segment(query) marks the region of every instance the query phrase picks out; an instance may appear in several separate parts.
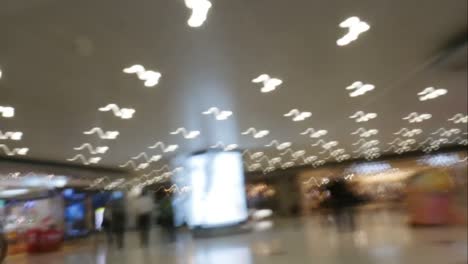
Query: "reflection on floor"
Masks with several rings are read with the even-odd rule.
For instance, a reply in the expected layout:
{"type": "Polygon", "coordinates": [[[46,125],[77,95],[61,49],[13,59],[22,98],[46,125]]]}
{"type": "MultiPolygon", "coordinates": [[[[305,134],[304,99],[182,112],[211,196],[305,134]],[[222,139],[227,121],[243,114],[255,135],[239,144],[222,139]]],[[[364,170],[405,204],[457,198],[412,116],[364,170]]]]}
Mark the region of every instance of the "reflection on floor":
{"type": "Polygon", "coordinates": [[[406,225],[404,216],[398,212],[385,210],[362,213],[356,216],[356,227],[355,231],[338,232],[332,223],[333,219],[327,215],[314,216],[298,219],[277,220],[271,229],[232,236],[193,240],[189,236],[179,235],[177,243],[164,243],[158,239],[159,230],[154,230],[152,236],[153,242],[148,249],[139,248],[136,234],[130,232],[127,236],[127,248],[121,251],[106,246],[104,237],[93,237],[72,246],[67,246],[60,252],[34,256],[16,256],[7,260],[7,264],[29,263],[34,264],[103,264],[108,263],[115,264],[126,263],[137,264],[141,263],[188,264],[297,264],[310,263],[329,264],[333,263],[362,264],[373,263],[386,264],[395,263],[456,264],[467,263],[467,227],[410,228],[406,225]]]}

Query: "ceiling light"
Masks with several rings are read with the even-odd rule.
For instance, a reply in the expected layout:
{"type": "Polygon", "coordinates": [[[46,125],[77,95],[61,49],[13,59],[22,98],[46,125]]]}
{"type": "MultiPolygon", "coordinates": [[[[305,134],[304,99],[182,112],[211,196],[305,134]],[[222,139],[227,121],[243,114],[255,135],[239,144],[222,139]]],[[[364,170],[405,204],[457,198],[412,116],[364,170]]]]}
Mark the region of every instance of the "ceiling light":
{"type": "Polygon", "coordinates": [[[310,137],[313,138],[319,138],[329,133],[328,132],[327,130],[319,130],[315,131],[314,128],[308,128],[303,132],[299,134],[304,135],[310,134],[310,137]]]}
{"type": "Polygon", "coordinates": [[[131,166],[133,170],[138,171],[143,170],[149,167],[150,163],[149,162],[141,163],[137,165],[135,163],[133,160],[130,160],[125,163],[126,164],[119,165],[119,167],[126,167],[131,166]]]}
{"type": "Polygon", "coordinates": [[[238,148],[238,145],[236,144],[228,144],[226,147],[225,144],[222,142],[217,142],[216,144],[210,147],[211,148],[215,149],[220,148],[221,148],[225,151],[231,151],[238,148]]]}
{"type": "Polygon", "coordinates": [[[432,115],[428,113],[419,114],[416,112],[412,112],[407,116],[401,119],[406,120],[407,120],[411,123],[417,123],[422,122],[431,118],[432,118],[432,115]]]}
{"type": "Polygon", "coordinates": [[[10,150],[8,146],[3,144],[0,144],[0,149],[2,149],[7,156],[22,155],[26,155],[28,153],[29,149],[30,148],[15,148],[11,150],[10,150]]]}
{"type": "Polygon", "coordinates": [[[257,131],[256,129],[251,127],[252,128],[250,128],[240,134],[245,135],[252,134],[254,138],[262,138],[266,136],[270,133],[268,130],[261,130],[257,131]]]}
{"type": "Polygon", "coordinates": [[[116,139],[119,134],[119,132],[117,131],[108,131],[104,132],[101,128],[97,127],[95,127],[91,129],[91,130],[83,132],[84,134],[89,135],[96,133],[97,133],[100,138],[103,139],[116,139]]]}
{"type": "Polygon", "coordinates": [[[445,89],[441,89],[443,88],[436,89],[433,87],[430,87],[426,88],[422,91],[418,93],[419,99],[420,101],[424,101],[434,99],[440,96],[447,94],[448,91],[445,89]]]}
{"type": "Polygon", "coordinates": [[[166,153],[168,152],[172,152],[178,149],[179,146],[175,144],[173,145],[169,145],[166,147],[164,143],[160,141],[158,141],[153,145],[148,147],[148,148],[153,149],[158,148],[158,146],[161,150],[162,151],[166,153]]]}
{"type": "Polygon", "coordinates": [[[459,113],[455,114],[452,118],[448,119],[448,121],[451,121],[456,124],[461,123],[468,123],[468,115],[465,115],[461,113],[459,113]]]}
{"type": "Polygon", "coordinates": [[[246,149],[243,153],[243,155],[248,155],[248,157],[252,160],[254,160],[260,158],[264,155],[264,152],[256,152],[252,154],[247,150],[246,149]]]}
{"type": "Polygon", "coordinates": [[[145,152],[143,152],[136,156],[131,158],[135,160],[143,157],[146,162],[150,163],[159,161],[162,157],[161,155],[154,155],[150,158],[145,152]]]}
{"type": "Polygon", "coordinates": [[[183,128],[179,128],[172,132],[170,132],[170,134],[175,135],[179,135],[181,132],[184,137],[184,138],[189,139],[193,139],[199,136],[200,135],[200,131],[189,131],[185,128],[181,127],[183,128]]]}
{"type": "Polygon", "coordinates": [[[354,135],[359,134],[360,137],[369,137],[375,135],[376,135],[380,132],[379,131],[378,129],[370,129],[368,130],[362,127],[351,133],[352,134],[354,135]]]}
{"type": "Polygon", "coordinates": [[[355,90],[350,93],[350,97],[355,97],[363,95],[366,93],[375,89],[375,86],[371,84],[364,84],[363,82],[357,81],[350,85],[351,86],[346,87],[346,90],[355,90]]]}
{"type": "Polygon", "coordinates": [[[9,118],[14,117],[15,111],[16,110],[12,107],[6,106],[0,106],[0,115],[5,118],[9,118]]]}
{"type": "Polygon", "coordinates": [[[272,78],[267,74],[262,74],[256,78],[251,81],[254,83],[263,83],[263,87],[261,88],[261,92],[263,93],[267,93],[276,90],[277,87],[283,83],[283,81],[277,78],[272,78]]]}
{"type": "Polygon", "coordinates": [[[352,119],[356,119],[354,120],[359,123],[360,122],[366,122],[377,117],[378,115],[375,113],[366,113],[362,111],[357,111],[356,113],[349,117],[352,119]]]}
{"type": "Polygon", "coordinates": [[[208,115],[212,114],[215,116],[216,120],[225,120],[232,115],[232,111],[222,111],[220,110],[216,107],[212,107],[205,111],[201,113],[204,115],[208,115]]]}
{"type": "Polygon", "coordinates": [[[120,117],[122,119],[128,119],[132,118],[134,113],[135,113],[135,109],[129,108],[119,108],[119,106],[115,104],[108,104],[107,106],[99,108],[98,110],[103,112],[112,111],[116,117],[120,117]]]}
{"type": "Polygon", "coordinates": [[[185,0],[185,3],[188,8],[192,10],[192,14],[187,22],[190,27],[199,27],[206,21],[208,12],[209,10],[212,6],[211,2],[207,0],[185,0]]]}
{"type": "Polygon", "coordinates": [[[284,114],[285,117],[293,117],[293,119],[292,120],[297,122],[298,121],[303,121],[308,118],[312,116],[312,113],[310,112],[301,112],[297,109],[293,109],[288,112],[289,113],[284,114]]]}
{"type": "Polygon", "coordinates": [[[82,154],[78,154],[72,158],[66,160],[71,161],[79,160],[85,165],[96,164],[100,162],[101,158],[102,157],[91,157],[88,159],[86,159],[82,154]]]}
{"type": "Polygon", "coordinates": [[[14,131],[8,131],[4,133],[3,134],[1,130],[0,132],[0,140],[13,140],[17,141],[22,139],[23,134],[22,132],[14,131]]]}
{"type": "Polygon", "coordinates": [[[348,45],[349,44],[353,41],[357,40],[360,34],[369,30],[370,28],[369,24],[363,21],[361,21],[359,17],[354,16],[347,19],[342,22],[339,26],[342,28],[348,28],[348,33],[346,34],[341,38],[337,40],[337,45],[342,46],[348,45]]]}
{"type": "Polygon", "coordinates": [[[153,87],[159,83],[159,80],[161,76],[162,76],[160,72],[158,72],[150,70],[146,70],[142,65],[137,64],[130,67],[123,69],[123,72],[129,74],[136,74],[140,80],[145,81],[144,84],[147,87],[153,87]]]}
{"type": "Polygon", "coordinates": [[[74,148],[74,150],[81,150],[85,148],[88,149],[89,153],[93,155],[100,154],[104,154],[108,151],[109,147],[107,146],[98,146],[95,148],[89,143],[85,143],[78,147],[74,148]]]}
{"type": "Polygon", "coordinates": [[[292,145],[291,142],[286,142],[280,143],[276,140],[273,140],[268,144],[264,146],[268,147],[275,146],[277,150],[283,150],[291,146],[292,145]]]}
{"type": "Polygon", "coordinates": [[[393,133],[396,135],[400,135],[404,137],[412,137],[420,134],[424,131],[423,130],[418,128],[409,130],[408,128],[403,128],[398,131],[399,132],[393,133]]]}

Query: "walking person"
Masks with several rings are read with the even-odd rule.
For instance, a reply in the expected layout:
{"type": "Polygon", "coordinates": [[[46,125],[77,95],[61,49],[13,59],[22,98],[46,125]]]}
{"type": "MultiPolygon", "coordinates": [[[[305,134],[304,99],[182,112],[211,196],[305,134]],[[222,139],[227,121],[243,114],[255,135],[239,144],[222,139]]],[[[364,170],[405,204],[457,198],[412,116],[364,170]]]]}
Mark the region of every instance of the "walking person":
{"type": "Polygon", "coordinates": [[[148,246],[149,242],[151,226],[152,218],[152,213],[154,205],[153,199],[146,190],[143,190],[141,195],[136,202],[137,206],[138,218],[138,228],[140,237],[140,241],[141,245],[145,247],[148,246]]]}
{"type": "Polygon", "coordinates": [[[122,194],[120,192],[119,195],[115,195],[112,200],[110,204],[111,210],[111,226],[112,232],[116,240],[118,248],[121,249],[124,247],[124,239],[126,224],[126,217],[125,202],[122,194]]]}

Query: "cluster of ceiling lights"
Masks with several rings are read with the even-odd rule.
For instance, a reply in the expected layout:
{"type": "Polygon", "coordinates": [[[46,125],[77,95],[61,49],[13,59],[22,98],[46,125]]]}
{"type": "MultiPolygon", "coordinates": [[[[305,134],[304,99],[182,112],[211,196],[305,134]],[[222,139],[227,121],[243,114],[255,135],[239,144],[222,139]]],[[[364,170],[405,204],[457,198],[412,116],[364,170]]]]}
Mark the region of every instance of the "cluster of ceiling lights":
{"type": "MultiPolygon", "coordinates": [[[[0,150],[1,150],[8,156],[13,156],[18,155],[22,156],[27,155],[28,151],[29,153],[29,148],[25,147],[15,148],[10,148],[8,145],[4,144],[0,144],[0,150]]],[[[17,131],[8,131],[2,132],[0,129],[0,139],[1,141],[5,140],[18,141],[22,140],[23,136],[23,132],[17,131]]],[[[13,118],[15,114],[15,110],[14,107],[8,106],[0,106],[0,118],[13,118]]],[[[2,74],[0,70],[0,79],[2,74]]]]}

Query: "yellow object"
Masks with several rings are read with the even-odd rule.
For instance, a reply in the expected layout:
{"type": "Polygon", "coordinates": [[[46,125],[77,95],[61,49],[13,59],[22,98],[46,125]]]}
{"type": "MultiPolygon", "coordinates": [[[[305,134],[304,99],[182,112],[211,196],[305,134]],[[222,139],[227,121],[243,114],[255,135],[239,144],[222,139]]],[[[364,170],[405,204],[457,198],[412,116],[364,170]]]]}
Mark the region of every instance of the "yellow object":
{"type": "Polygon", "coordinates": [[[452,191],[454,187],[454,183],[449,173],[444,170],[440,169],[431,169],[419,173],[412,177],[409,183],[410,189],[414,191],[427,192],[447,192],[452,191]]]}

